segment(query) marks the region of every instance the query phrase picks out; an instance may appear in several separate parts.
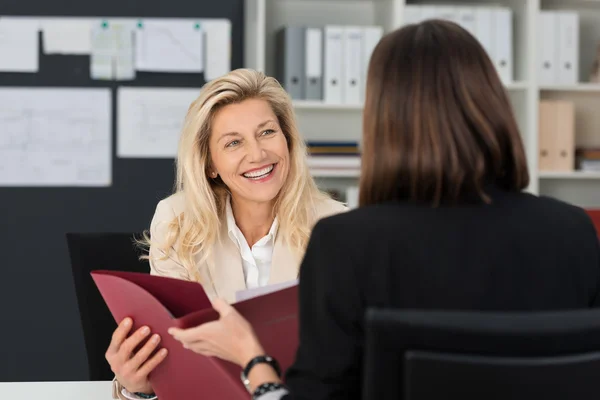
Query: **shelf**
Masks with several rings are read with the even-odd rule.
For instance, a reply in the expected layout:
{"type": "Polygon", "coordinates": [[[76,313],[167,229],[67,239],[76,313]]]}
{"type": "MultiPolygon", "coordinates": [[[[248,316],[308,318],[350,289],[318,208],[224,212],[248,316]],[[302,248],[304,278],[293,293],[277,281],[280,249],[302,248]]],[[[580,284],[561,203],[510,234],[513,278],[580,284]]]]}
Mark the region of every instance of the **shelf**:
{"type": "Polygon", "coordinates": [[[327,177],[331,178],[335,177],[346,178],[358,178],[360,175],[360,169],[345,169],[323,168],[312,168],[310,169],[312,177],[319,177],[323,178],[327,177]]]}
{"type": "Polygon", "coordinates": [[[552,172],[549,171],[545,172],[539,172],[539,179],[567,179],[571,180],[594,179],[600,179],[600,171],[583,171],[561,172],[552,172]]]}
{"type": "Polygon", "coordinates": [[[362,110],[363,106],[362,104],[337,104],[325,103],[321,101],[298,100],[294,100],[293,104],[296,109],[303,109],[326,110],[362,110]]]}
{"type": "Polygon", "coordinates": [[[569,85],[545,85],[540,87],[540,90],[545,91],[568,92],[596,92],[600,93],[600,84],[590,83],[579,83],[581,84],[569,85]]]}
{"type": "MultiPolygon", "coordinates": [[[[350,111],[362,111],[363,107],[363,104],[340,104],[326,103],[322,101],[304,100],[294,100],[293,104],[296,110],[327,110],[350,111]]],[[[529,86],[528,82],[519,81],[511,83],[505,85],[506,89],[510,91],[517,90],[526,90],[529,86]]]]}
{"type": "Polygon", "coordinates": [[[518,82],[514,82],[506,84],[505,85],[506,89],[509,90],[524,90],[528,88],[529,87],[529,83],[525,81],[516,81],[518,82]]]}

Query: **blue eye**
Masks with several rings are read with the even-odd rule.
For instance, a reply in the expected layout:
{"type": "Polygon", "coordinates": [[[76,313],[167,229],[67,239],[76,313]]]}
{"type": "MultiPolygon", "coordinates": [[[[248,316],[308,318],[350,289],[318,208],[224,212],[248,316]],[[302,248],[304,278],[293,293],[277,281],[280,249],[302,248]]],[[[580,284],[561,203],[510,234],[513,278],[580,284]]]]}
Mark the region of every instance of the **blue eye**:
{"type": "Polygon", "coordinates": [[[239,140],[234,140],[230,142],[225,146],[228,147],[232,147],[237,145],[238,143],[239,145],[239,140]]]}
{"type": "Polygon", "coordinates": [[[275,130],[270,129],[266,129],[268,130],[263,131],[262,135],[264,136],[265,135],[269,135],[275,133],[275,130]]]}

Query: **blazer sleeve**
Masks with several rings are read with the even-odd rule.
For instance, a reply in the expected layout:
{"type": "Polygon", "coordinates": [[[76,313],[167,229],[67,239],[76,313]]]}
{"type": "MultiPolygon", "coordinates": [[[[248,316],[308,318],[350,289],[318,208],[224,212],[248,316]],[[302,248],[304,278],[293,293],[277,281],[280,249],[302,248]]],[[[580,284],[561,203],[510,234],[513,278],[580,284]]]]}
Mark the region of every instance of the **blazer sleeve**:
{"type": "Polygon", "coordinates": [[[344,240],[344,230],[337,226],[337,217],[322,220],[315,225],[301,267],[299,293],[299,346],[294,365],[286,372],[286,383],[294,400],[334,400],[341,399],[345,400],[360,399],[361,395],[360,391],[362,350],[364,333],[362,323],[364,307],[353,260],[350,250],[351,246],[344,240]]]}
{"type": "Polygon", "coordinates": [[[179,260],[173,248],[168,255],[156,245],[158,244],[165,243],[168,233],[168,227],[171,222],[177,218],[173,208],[169,205],[167,201],[163,200],[157,204],[156,210],[151,222],[150,233],[152,243],[149,250],[149,262],[151,269],[150,274],[155,275],[186,280],[190,280],[189,272],[187,270],[179,260]]]}

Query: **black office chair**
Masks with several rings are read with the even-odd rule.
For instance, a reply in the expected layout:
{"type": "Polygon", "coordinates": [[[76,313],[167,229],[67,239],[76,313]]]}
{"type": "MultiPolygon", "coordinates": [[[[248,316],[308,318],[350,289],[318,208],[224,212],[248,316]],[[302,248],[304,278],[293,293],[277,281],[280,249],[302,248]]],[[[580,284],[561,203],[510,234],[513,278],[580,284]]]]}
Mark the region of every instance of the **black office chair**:
{"type": "Polygon", "coordinates": [[[93,381],[112,380],[114,376],[105,358],[105,353],[111,340],[112,334],[117,325],[99,292],[90,274],[91,270],[115,270],[148,273],[150,269],[148,261],[139,259],[141,252],[134,243],[134,234],[138,239],[141,234],[127,233],[67,233],[67,241],[71,260],[72,272],[83,331],[88,361],[89,379],[93,381]]]}
{"type": "Polygon", "coordinates": [[[363,396],[364,400],[423,400],[427,399],[494,400],[554,400],[598,398],[600,391],[600,309],[574,311],[534,313],[504,313],[459,312],[368,310],[366,318],[366,343],[364,365],[363,396]]]}

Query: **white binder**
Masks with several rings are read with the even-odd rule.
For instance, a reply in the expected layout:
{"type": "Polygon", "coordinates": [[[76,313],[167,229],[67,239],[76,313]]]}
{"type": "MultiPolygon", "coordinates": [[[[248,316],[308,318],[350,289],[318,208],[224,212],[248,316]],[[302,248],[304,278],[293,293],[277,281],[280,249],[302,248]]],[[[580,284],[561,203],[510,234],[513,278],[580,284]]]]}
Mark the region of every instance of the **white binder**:
{"type": "Polygon", "coordinates": [[[436,6],[436,19],[447,20],[459,24],[458,7],[454,6],[449,6],[443,5],[444,6],[436,6]]]}
{"type": "Polygon", "coordinates": [[[558,73],[557,75],[559,84],[568,85],[572,85],[578,83],[579,61],[579,16],[576,12],[562,11],[558,15],[558,29],[559,33],[558,48],[558,73]]]}
{"type": "Polygon", "coordinates": [[[475,36],[487,52],[489,58],[494,62],[495,53],[494,48],[494,39],[493,41],[494,27],[493,8],[489,7],[477,7],[475,10],[475,36]]]}
{"type": "Polygon", "coordinates": [[[405,5],[404,10],[403,26],[404,25],[408,25],[418,23],[421,21],[421,6],[415,5],[405,5]]]}
{"type": "Polygon", "coordinates": [[[361,104],[364,103],[365,97],[366,80],[370,59],[374,49],[382,37],[383,35],[383,28],[380,26],[368,26],[363,28],[362,56],[361,67],[361,89],[360,98],[361,104]]]}
{"type": "Polygon", "coordinates": [[[473,35],[476,35],[476,24],[475,22],[476,16],[474,7],[462,6],[458,6],[460,7],[456,7],[457,11],[458,24],[473,35]]]}
{"type": "Polygon", "coordinates": [[[420,20],[423,21],[436,18],[437,13],[435,5],[423,5],[421,6],[420,7],[420,20]]]}
{"type": "Polygon", "coordinates": [[[551,11],[543,11],[539,13],[538,26],[538,38],[539,47],[537,60],[538,64],[537,69],[537,73],[539,84],[544,85],[552,85],[557,83],[558,79],[558,22],[559,20],[557,12],[551,11]]]}
{"type": "Polygon", "coordinates": [[[323,98],[323,31],[321,28],[311,27],[307,27],[305,31],[305,74],[306,74],[304,82],[305,85],[304,92],[306,100],[317,100],[321,101],[323,98]]]}
{"type": "Polygon", "coordinates": [[[346,26],[343,31],[343,64],[343,82],[342,91],[343,103],[348,104],[361,104],[360,95],[362,83],[361,82],[361,75],[363,56],[362,52],[363,28],[358,26],[346,26]]]}
{"type": "Polygon", "coordinates": [[[332,104],[341,104],[343,99],[342,94],[342,70],[343,52],[342,45],[343,27],[339,26],[327,25],[324,29],[324,102],[332,104]]]}
{"type": "Polygon", "coordinates": [[[494,9],[494,61],[500,78],[505,84],[513,81],[513,35],[512,12],[509,8],[499,7],[494,9]]]}

